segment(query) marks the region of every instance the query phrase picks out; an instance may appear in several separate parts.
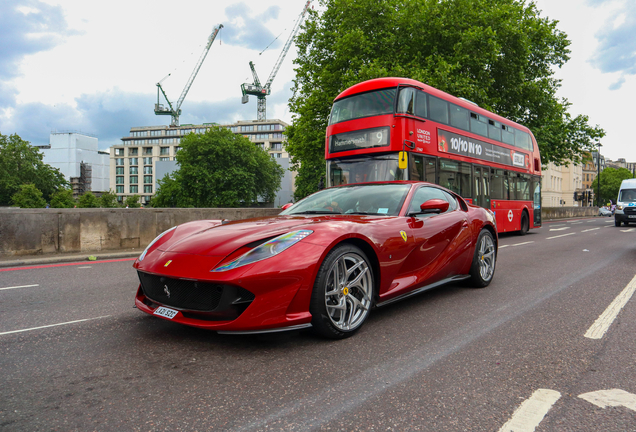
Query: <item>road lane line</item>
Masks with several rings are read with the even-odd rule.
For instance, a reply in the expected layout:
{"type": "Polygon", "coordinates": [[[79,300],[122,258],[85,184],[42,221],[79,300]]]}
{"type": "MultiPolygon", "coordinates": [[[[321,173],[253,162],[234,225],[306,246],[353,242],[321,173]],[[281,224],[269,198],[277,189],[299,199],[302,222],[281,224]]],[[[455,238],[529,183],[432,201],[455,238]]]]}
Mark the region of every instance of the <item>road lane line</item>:
{"type": "Polygon", "coordinates": [[[90,266],[83,266],[79,267],[76,268],[80,269],[89,269],[93,267],[90,266]]]}
{"type": "Polygon", "coordinates": [[[614,407],[618,407],[622,406],[636,412],[636,395],[633,394],[620,389],[610,389],[608,390],[600,390],[579,395],[578,397],[587,401],[601,408],[605,408],[609,406],[614,407]]]}
{"type": "Polygon", "coordinates": [[[111,316],[109,315],[107,316],[103,316],[94,318],[84,319],[55,324],[48,325],[25,329],[9,331],[5,332],[0,332],[0,335],[3,335],[23,332],[41,329],[46,328],[71,324],[87,321],[101,319],[106,318],[111,316]]]}
{"type": "Polygon", "coordinates": [[[507,423],[503,425],[499,432],[533,432],[554,404],[561,396],[559,392],[547,389],[538,389],[516,409],[511,418],[507,423]]]}
{"type": "MultiPolygon", "coordinates": [[[[0,272],[11,271],[40,269],[56,267],[70,266],[85,265],[87,262],[76,262],[72,263],[52,264],[44,265],[28,266],[20,267],[4,268],[0,268],[0,272]]],[[[94,261],[93,264],[109,263],[114,262],[133,261],[137,258],[124,258],[122,259],[112,259],[108,260],[94,261]]]]}
{"type": "Polygon", "coordinates": [[[505,248],[511,245],[501,245],[503,246],[499,246],[498,249],[499,249],[505,248]]]}
{"type": "Polygon", "coordinates": [[[552,228],[549,230],[550,232],[553,231],[561,231],[571,228],[567,226],[566,227],[558,228],[552,228]]]}
{"type": "Polygon", "coordinates": [[[33,284],[31,285],[17,286],[0,288],[0,292],[2,290],[6,290],[22,288],[33,287],[37,287],[40,285],[38,284],[33,284]]]}
{"type": "Polygon", "coordinates": [[[581,224],[584,222],[572,222],[571,225],[576,225],[581,224]]]}
{"type": "Polygon", "coordinates": [[[614,300],[587,331],[584,336],[591,339],[601,339],[614,321],[619,313],[630,299],[636,289],[636,275],[625,288],[614,300]]]}
{"type": "Polygon", "coordinates": [[[599,227],[595,228],[594,228],[581,231],[581,233],[587,232],[591,231],[598,230],[601,228],[599,227]]]}
{"type": "Polygon", "coordinates": [[[563,237],[576,234],[577,233],[567,233],[569,234],[565,234],[551,237],[545,238],[547,239],[551,239],[563,237]]]}
{"type": "Polygon", "coordinates": [[[514,244],[510,246],[518,246],[534,243],[534,241],[527,241],[529,242],[518,243],[520,244],[514,244]]]}
{"type": "Polygon", "coordinates": [[[621,232],[631,232],[635,230],[636,230],[635,228],[628,228],[630,229],[621,230],[621,232]]]}

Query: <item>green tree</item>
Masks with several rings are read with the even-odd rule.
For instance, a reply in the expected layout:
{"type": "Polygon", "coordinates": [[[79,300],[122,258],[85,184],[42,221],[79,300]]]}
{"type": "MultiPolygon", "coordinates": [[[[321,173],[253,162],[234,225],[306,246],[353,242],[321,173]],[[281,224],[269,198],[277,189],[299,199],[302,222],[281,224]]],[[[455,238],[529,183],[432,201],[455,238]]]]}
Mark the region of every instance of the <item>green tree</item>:
{"type": "Polygon", "coordinates": [[[632,172],[624,168],[616,169],[609,167],[604,169],[591,185],[595,193],[598,193],[598,185],[600,179],[600,205],[604,205],[612,201],[616,202],[621,183],[623,180],[633,178],[632,172]]]}
{"type": "Polygon", "coordinates": [[[0,133],[0,205],[8,205],[12,196],[25,184],[33,184],[42,192],[44,200],[49,201],[53,193],[61,188],[67,187],[68,183],[59,170],[43,162],[43,154],[36,148],[30,145],[28,141],[23,140],[17,135],[6,136],[0,133]]]}
{"type": "Polygon", "coordinates": [[[589,126],[585,115],[574,116],[568,113],[569,102],[556,96],[560,83],[554,76],[554,69],[562,66],[569,58],[569,42],[565,33],[557,29],[557,22],[540,16],[534,4],[516,0],[346,0],[320,0],[323,12],[312,11],[296,40],[298,51],[294,95],[290,101],[293,123],[286,131],[289,152],[293,168],[299,172],[296,181],[296,197],[300,198],[316,190],[320,177],[325,174],[324,151],[324,136],[332,101],[341,92],[351,85],[369,79],[388,76],[400,76],[416,79],[459,97],[467,98],[487,109],[525,125],[532,130],[539,144],[544,164],[551,161],[561,165],[570,161],[578,163],[585,151],[593,149],[604,134],[602,128],[589,126]]]}
{"type": "Polygon", "coordinates": [[[53,208],[73,208],[76,206],[76,202],[73,197],[73,193],[71,189],[60,189],[52,195],[50,205],[53,208]]]}
{"type": "Polygon", "coordinates": [[[105,208],[115,208],[119,207],[116,194],[111,190],[107,191],[109,192],[105,192],[100,196],[99,201],[100,207],[105,208]]]}
{"type": "Polygon", "coordinates": [[[260,201],[270,202],[274,200],[276,191],[280,188],[280,184],[284,171],[268,154],[265,150],[261,149],[247,139],[224,128],[214,127],[204,134],[191,134],[181,139],[181,150],[175,155],[180,168],[170,177],[164,177],[157,193],[158,197],[155,202],[159,206],[232,207],[252,205],[260,201]],[[164,193],[161,188],[167,188],[164,193]]]}
{"type": "Polygon", "coordinates": [[[99,208],[99,200],[91,191],[87,191],[79,197],[78,203],[78,207],[83,208],[99,208]]]}
{"type": "Polygon", "coordinates": [[[24,184],[19,187],[18,193],[17,191],[11,198],[11,202],[12,204],[21,208],[42,208],[46,206],[46,201],[44,200],[42,192],[33,184],[24,184]]]}
{"type": "Polygon", "coordinates": [[[142,206],[139,202],[140,195],[130,195],[125,198],[124,204],[126,208],[139,208],[142,206]]]}
{"type": "Polygon", "coordinates": [[[158,180],[159,187],[151,201],[150,205],[153,207],[162,208],[176,208],[193,207],[192,200],[185,196],[180,183],[170,174],[166,174],[163,179],[158,180]]]}

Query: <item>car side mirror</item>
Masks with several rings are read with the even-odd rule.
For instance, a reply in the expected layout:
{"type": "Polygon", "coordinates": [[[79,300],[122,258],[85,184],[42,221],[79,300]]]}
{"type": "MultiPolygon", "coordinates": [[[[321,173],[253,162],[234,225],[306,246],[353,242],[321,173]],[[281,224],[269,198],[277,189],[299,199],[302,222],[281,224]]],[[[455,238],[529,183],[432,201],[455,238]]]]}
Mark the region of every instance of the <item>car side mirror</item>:
{"type": "Polygon", "coordinates": [[[424,214],[433,213],[442,213],[447,211],[449,207],[449,203],[447,201],[440,199],[431,199],[420,205],[420,212],[424,214]]]}
{"type": "Polygon", "coordinates": [[[288,203],[284,204],[281,208],[283,210],[285,210],[289,208],[294,204],[292,203],[288,203]]]}

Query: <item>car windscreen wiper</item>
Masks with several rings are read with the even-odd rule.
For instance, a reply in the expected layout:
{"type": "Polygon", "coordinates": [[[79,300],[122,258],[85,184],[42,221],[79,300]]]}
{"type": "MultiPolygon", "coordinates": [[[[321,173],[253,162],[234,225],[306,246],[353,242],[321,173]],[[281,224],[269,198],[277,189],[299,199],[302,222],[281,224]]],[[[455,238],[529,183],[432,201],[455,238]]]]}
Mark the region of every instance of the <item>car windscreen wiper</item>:
{"type": "Polygon", "coordinates": [[[345,214],[354,215],[383,215],[383,213],[371,212],[366,212],[356,211],[352,211],[354,212],[349,212],[345,214]]]}
{"type": "Polygon", "coordinates": [[[289,215],[308,214],[342,214],[341,212],[326,210],[309,210],[305,211],[292,213],[289,215]]]}

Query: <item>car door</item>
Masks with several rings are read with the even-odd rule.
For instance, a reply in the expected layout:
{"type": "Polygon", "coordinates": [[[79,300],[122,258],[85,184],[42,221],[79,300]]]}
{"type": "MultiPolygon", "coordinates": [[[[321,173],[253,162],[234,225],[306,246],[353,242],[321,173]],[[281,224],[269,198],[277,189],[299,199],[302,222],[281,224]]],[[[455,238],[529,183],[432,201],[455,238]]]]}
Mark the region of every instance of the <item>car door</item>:
{"type": "Polygon", "coordinates": [[[402,277],[411,274],[416,282],[413,287],[427,285],[461,273],[470,254],[470,231],[467,214],[453,195],[439,188],[432,186],[422,186],[414,194],[408,208],[407,217],[407,222],[414,240],[413,249],[405,261],[401,273],[402,277]],[[449,202],[448,210],[440,214],[416,214],[420,209],[420,205],[431,199],[441,199],[449,202]]]}

